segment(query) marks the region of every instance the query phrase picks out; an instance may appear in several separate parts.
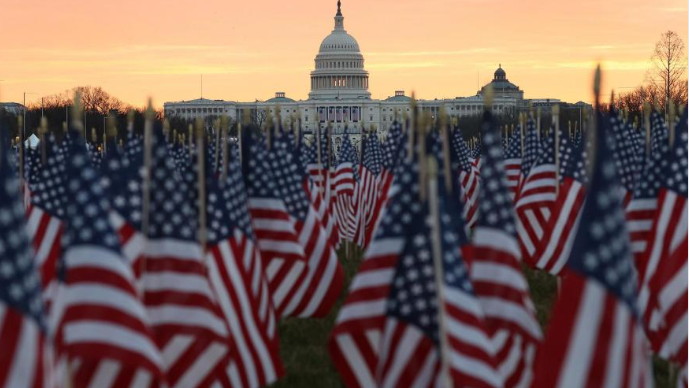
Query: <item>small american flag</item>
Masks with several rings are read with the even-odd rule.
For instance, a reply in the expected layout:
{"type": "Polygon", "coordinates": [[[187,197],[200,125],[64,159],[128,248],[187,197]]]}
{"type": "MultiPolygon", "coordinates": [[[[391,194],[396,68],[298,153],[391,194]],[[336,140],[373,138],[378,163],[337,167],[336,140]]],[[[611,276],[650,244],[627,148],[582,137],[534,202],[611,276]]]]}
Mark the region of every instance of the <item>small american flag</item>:
{"type": "Polygon", "coordinates": [[[359,163],[358,152],[351,142],[349,135],[346,132],[342,141],[333,183],[335,190],[338,221],[340,236],[346,240],[353,241],[354,230],[356,226],[355,210],[352,206],[352,197],[354,193],[354,189],[359,179],[359,163]]]}
{"type": "Polygon", "coordinates": [[[519,125],[512,135],[510,139],[508,147],[505,153],[505,167],[508,183],[508,187],[511,200],[514,202],[516,197],[519,184],[520,175],[522,158],[521,141],[521,128],[519,125]]]}
{"type": "Polygon", "coordinates": [[[628,132],[629,128],[624,124],[622,119],[617,111],[612,111],[610,114],[610,124],[612,133],[614,137],[614,142],[613,155],[622,186],[625,207],[631,199],[637,181],[640,173],[641,162],[638,156],[637,151],[632,138],[628,132]]]}
{"type": "Polygon", "coordinates": [[[418,200],[418,164],[406,160],[401,162],[397,178],[398,189],[388,202],[387,208],[358,273],[352,283],[349,296],[339,314],[329,345],[331,355],[346,384],[350,386],[442,385],[446,383],[440,372],[441,358],[438,307],[442,302],[446,311],[446,339],[450,349],[445,355],[451,377],[457,385],[482,386],[500,386],[500,379],[495,368],[492,346],[482,325],[482,313],[473,293],[467,270],[460,256],[458,231],[463,229],[455,224],[451,214],[461,215],[461,209],[448,209],[449,200],[440,199],[441,228],[443,265],[444,299],[438,297],[430,243],[427,207],[418,200]],[[473,334],[467,335],[465,329],[473,334]]]}
{"type": "Polygon", "coordinates": [[[33,259],[29,237],[25,231],[24,210],[20,195],[20,185],[16,175],[16,171],[10,164],[9,158],[10,150],[2,139],[0,146],[0,348],[0,386],[9,387],[38,387],[49,386],[50,373],[49,352],[47,345],[46,323],[41,295],[41,287],[38,267],[33,259]]]}
{"type": "Polygon", "coordinates": [[[570,138],[560,133],[559,140],[559,186],[557,196],[552,207],[552,213],[544,228],[545,233],[532,263],[537,267],[545,270],[552,274],[559,274],[570,256],[574,238],[580,221],[581,210],[585,199],[587,180],[585,162],[586,157],[583,147],[575,147],[570,138]]]}
{"type": "Polygon", "coordinates": [[[146,386],[159,383],[161,378],[162,358],[154,341],[146,313],[135,288],[135,278],[130,266],[121,253],[118,237],[108,221],[108,202],[96,171],[92,165],[83,140],[74,138],[66,165],[65,182],[66,196],[71,199],[66,206],[65,229],[62,238],[64,253],[62,259],[64,283],[59,286],[51,316],[51,325],[55,331],[55,345],[61,359],[66,359],[69,378],[75,386],[86,387],[146,386]]]}
{"type": "Polygon", "coordinates": [[[536,251],[542,240],[545,233],[545,227],[551,216],[552,207],[556,198],[557,185],[554,152],[554,136],[548,136],[542,143],[536,159],[531,166],[527,175],[520,186],[515,207],[517,214],[517,232],[522,253],[523,260],[529,264],[533,264],[536,251]]]}
{"type": "Polygon", "coordinates": [[[285,373],[280,359],[277,328],[277,320],[255,237],[251,225],[248,208],[246,203],[247,199],[239,162],[234,155],[229,161],[227,181],[223,182],[212,180],[207,181],[207,205],[209,248],[207,252],[207,263],[210,282],[216,292],[218,303],[222,309],[231,333],[234,345],[227,371],[228,382],[231,386],[254,388],[272,383],[285,373]]]}
{"type": "Polygon", "coordinates": [[[359,217],[358,227],[354,236],[354,241],[359,243],[362,247],[366,247],[371,240],[376,223],[379,218],[382,205],[384,201],[383,193],[387,191],[384,185],[389,185],[388,176],[381,174],[383,170],[383,151],[379,140],[376,134],[371,132],[363,143],[362,162],[360,170],[360,179],[358,183],[356,198],[354,199],[356,211],[359,217]]]}
{"type": "Polygon", "coordinates": [[[47,304],[46,309],[49,313],[51,301],[57,286],[56,279],[56,268],[58,260],[62,253],[61,239],[66,202],[64,178],[64,158],[63,153],[59,151],[52,136],[46,140],[46,166],[40,169],[36,177],[31,184],[32,198],[26,214],[27,220],[27,230],[34,248],[36,264],[41,276],[44,300],[47,304]]]}
{"type": "Polygon", "coordinates": [[[642,279],[644,277],[645,267],[641,262],[643,254],[645,253],[651,236],[651,229],[653,220],[657,212],[658,206],[658,197],[661,187],[663,179],[663,173],[670,161],[670,150],[666,139],[665,143],[658,144],[657,148],[649,157],[645,162],[643,172],[640,176],[631,199],[626,207],[627,227],[630,233],[632,251],[637,261],[637,268],[642,279]]]}
{"type": "Polygon", "coordinates": [[[343,271],[338,261],[335,251],[315,210],[302,186],[302,178],[299,170],[300,166],[288,143],[281,139],[276,139],[274,146],[268,154],[268,159],[275,182],[278,193],[284,204],[307,260],[307,274],[299,283],[296,292],[283,311],[284,315],[307,317],[323,317],[331,310],[341,290],[343,281],[343,271]]]}
{"type": "Polygon", "coordinates": [[[517,195],[514,200],[516,204],[521,188],[524,184],[529,174],[531,169],[538,158],[540,154],[541,145],[539,141],[534,120],[530,117],[527,122],[525,129],[524,145],[524,149],[522,157],[518,186],[516,191],[517,195]]]}
{"type": "Polygon", "coordinates": [[[542,337],[541,329],[535,316],[535,308],[530,298],[528,284],[521,270],[521,257],[517,236],[516,217],[510,200],[506,175],[503,161],[499,130],[494,123],[490,113],[485,112],[482,131],[484,154],[481,169],[482,184],[480,190],[481,201],[478,218],[472,237],[473,243],[473,256],[471,262],[471,277],[477,298],[484,313],[492,342],[495,347],[500,374],[506,387],[525,387],[530,385],[534,372],[533,365],[537,347],[542,337]]]}
{"type": "Polygon", "coordinates": [[[139,173],[141,166],[141,141],[133,139],[128,144],[125,181],[121,185],[124,190],[113,201],[117,214],[111,218],[122,240],[123,250],[138,275],[143,301],[154,332],[155,340],[163,355],[163,366],[167,381],[172,386],[184,386],[208,384],[224,377],[229,360],[231,343],[230,333],[209,281],[201,247],[196,240],[197,216],[190,200],[192,190],[181,177],[169,152],[161,127],[157,124],[152,136],[149,222],[148,237],[141,233],[142,182],[139,173]]]}
{"type": "Polygon", "coordinates": [[[480,184],[480,171],[477,166],[470,162],[470,154],[462,135],[461,130],[457,128],[453,132],[451,141],[453,153],[453,157],[456,161],[457,166],[459,170],[459,180],[462,190],[461,198],[464,204],[464,217],[467,221],[468,227],[473,227],[478,215],[477,211],[479,205],[478,200],[478,196],[480,184]]]}
{"type": "Polygon", "coordinates": [[[274,305],[280,317],[294,297],[307,274],[308,268],[308,261],[292,221],[279,192],[268,156],[268,152],[257,137],[247,131],[243,136],[242,149],[243,175],[247,190],[249,211],[251,216],[253,229],[256,234],[257,240],[274,305]]]}
{"type": "Polygon", "coordinates": [[[536,368],[539,372],[536,376],[534,387],[552,387],[559,386],[578,387],[601,386],[612,387],[641,386],[653,386],[650,354],[637,306],[637,283],[625,220],[618,178],[609,141],[609,130],[599,112],[594,171],[571,256],[564,274],[561,289],[561,294],[554,307],[548,331],[539,353],[536,368]]]}
{"type": "Polygon", "coordinates": [[[676,125],[674,143],[668,154],[668,162],[662,169],[662,179],[658,197],[658,206],[651,227],[649,244],[639,263],[642,276],[640,285],[639,302],[654,349],[660,355],[679,364],[684,371],[687,367],[687,207],[687,113],[685,109],[682,119],[676,125]]]}

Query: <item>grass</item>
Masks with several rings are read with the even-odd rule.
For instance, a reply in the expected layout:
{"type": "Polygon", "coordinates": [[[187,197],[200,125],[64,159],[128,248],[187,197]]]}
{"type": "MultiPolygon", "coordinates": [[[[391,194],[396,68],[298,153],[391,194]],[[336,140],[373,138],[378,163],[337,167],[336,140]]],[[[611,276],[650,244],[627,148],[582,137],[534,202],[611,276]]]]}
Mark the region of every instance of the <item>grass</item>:
{"type": "MultiPolygon", "coordinates": [[[[356,247],[347,259],[343,248],[337,253],[345,271],[345,281],[342,294],[335,307],[325,319],[300,319],[290,318],[282,320],[279,327],[281,349],[280,353],[286,368],[286,376],[272,386],[281,388],[294,387],[343,387],[340,377],[330,359],[327,349],[327,341],[336,319],[339,309],[343,302],[350,283],[355,275],[362,258],[363,252],[356,247]]],[[[546,324],[550,316],[550,311],[557,294],[557,283],[556,278],[544,272],[524,268],[524,272],[531,289],[531,295],[537,311],[537,318],[543,328],[546,324]]],[[[653,361],[656,387],[672,387],[669,365],[666,361],[655,357],[653,361]]]]}

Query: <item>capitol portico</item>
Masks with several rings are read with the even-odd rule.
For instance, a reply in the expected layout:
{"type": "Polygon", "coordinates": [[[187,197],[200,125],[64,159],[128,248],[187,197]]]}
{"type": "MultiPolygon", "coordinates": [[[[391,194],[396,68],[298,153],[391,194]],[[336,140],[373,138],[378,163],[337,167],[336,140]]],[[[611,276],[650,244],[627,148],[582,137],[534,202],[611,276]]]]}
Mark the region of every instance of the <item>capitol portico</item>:
{"type": "MultiPolygon", "coordinates": [[[[333,29],[322,41],[315,59],[314,69],[310,74],[310,92],[306,100],[294,100],[282,92],[277,92],[274,97],[264,101],[240,102],[222,100],[198,99],[188,101],[168,102],[164,104],[165,115],[190,120],[199,118],[210,120],[226,115],[235,120],[242,117],[247,109],[253,116],[268,111],[274,116],[278,114],[285,120],[295,116],[301,120],[302,128],[308,132],[332,123],[335,135],[339,137],[347,125],[357,142],[357,133],[362,128],[375,127],[379,133],[385,133],[394,121],[410,111],[410,97],[401,90],[395,91],[393,95],[383,100],[372,99],[369,90],[369,74],[365,69],[365,60],[356,39],[345,30],[341,4],[338,0],[333,29]]],[[[495,91],[493,102],[493,112],[503,114],[525,109],[530,101],[523,98],[523,91],[516,85],[508,81],[505,71],[500,64],[491,83],[495,91]]],[[[485,86],[473,96],[447,99],[417,100],[420,110],[427,110],[434,114],[442,108],[452,117],[463,117],[482,114],[483,108],[483,97],[485,86]]],[[[560,103],[555,99],[538,99],[541,104],[560,103]]]]}

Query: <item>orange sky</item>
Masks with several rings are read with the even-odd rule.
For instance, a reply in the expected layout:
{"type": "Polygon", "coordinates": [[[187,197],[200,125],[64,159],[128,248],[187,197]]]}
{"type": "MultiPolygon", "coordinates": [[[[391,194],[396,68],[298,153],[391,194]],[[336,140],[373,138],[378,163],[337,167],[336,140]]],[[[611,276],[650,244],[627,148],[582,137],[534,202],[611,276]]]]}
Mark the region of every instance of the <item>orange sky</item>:
{"type": "MultiPolygon", "coordinates": [[[[41,0],[2,0],[2,28],[5,38],[0,45],[0,101],[21,101],[23,91],[35,93],[27,96],[27,102],[80,85],[100,86],[127,102],[142,106],[150,95],[158,107],[167,101],[197,98],[200,94],[199,75],[204,74],[204,98],[246,101],[271,98],[275,91],[285,91],[290,98],[307,99],[310,71],[321,40],[332,30],[337,0],[195,0],[129,0],[107,1],[67,0],[52,2],[41,0]]],[[[420,98],[468,96],[476,93],[477,85],[487,83],[500,62],[511,80],[523,89],[527,98],[553,97],[573,102],[580,100],[591,101],[592,70],[598,60],[604,63],[604,95],[614,88],[620,92],[642,83],[654,45],[662,32],[671,28],[687,39],[687,0],[583,0],[576,2],[553,0],[342,0],[346,30],[359,41],[370,75],[370,90],[374,98],[386,98],[397,89],[414,90],[420,98]]]]}

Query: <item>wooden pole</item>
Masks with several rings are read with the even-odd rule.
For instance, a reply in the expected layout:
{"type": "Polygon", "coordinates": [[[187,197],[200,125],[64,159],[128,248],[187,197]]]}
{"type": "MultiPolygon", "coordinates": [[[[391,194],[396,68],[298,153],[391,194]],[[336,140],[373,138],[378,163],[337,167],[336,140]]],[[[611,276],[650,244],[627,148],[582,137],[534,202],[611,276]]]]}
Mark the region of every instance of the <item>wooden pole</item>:
{"type": "MultiPolygon", "coordinates": [[[[223,157],[222,162],[222,171],[221,180],[224,185],[227,179],[229,166],[228,164],[229,156],[229,149],[228,134],[229,120],[227,116],[223,115],[221,119],[222,143],[222,153],[223,157]]],[[[216,170],[217,172],[217,165],[216,170]]]]}
{"type": "Polygon", "coordinates": [[[43,167],[45,167],[47,162],[47,148],[45,143],[47,130],[48,130],[48,125],[47,118],[43,117],[42,119],[41,117],[41,128],[40,133],[41,159],[43,167]]]}
{"type": "Polygon", "coordinates": [[[559,155],[559,138],[560,134],[559,127],[559,105],[552,105],[552,118],[554,129],[554,143],[555,141],[554,149],[555,171],[555,180],[556,196],[559,192],[560,181],[559,170],[559,155]]]}
{"type": "Polygon", "coordinates": [[[646,158],[650,157],[651,149],[651,122],[650,118],[651,114],[651,107],[649,103],[644,103],[643,109],[645,134],[646,158]]]}
{"type": "Polygon", "coordinates": [[[449,345],[447,335],[447,329],[445,305],[445,293],[443,269],[443,254],[442,250],[438,198],[437,175],[437,162],[433,156],[429,156],[424,165],[427,169],[424,173],[419,175],[428,176],[428,181],[419,187],[427,187],[429,195],[428,203],[429,205],[429,217],[431,221],[431,245],[433,258],[435,277],[437,296],[439,341],[440,345],[440,370],[441,378],[447,387],[452,387],[453,383],[449,368],[449,345]]]}
{"type": "Polygon", "coordinates": [[[444,107],[441,107],[439,114],[439,121],[442,139],[443,159],[443,168],[445,183],[446,190],[448,194],[452,194],[452,182],[450,162],[450,141],[447,123],[447,116],[444,107]]]}
{"type": "Polygon", "coordinates": [[[205,181],[205,147],[203,146],[204,142],[204,127],[202,119],[197,119],[196,124],[197,163],[198,165],[198,222],[198,239],[204,258],[205,256],[207,239],[206,204],[205,181]]]}

